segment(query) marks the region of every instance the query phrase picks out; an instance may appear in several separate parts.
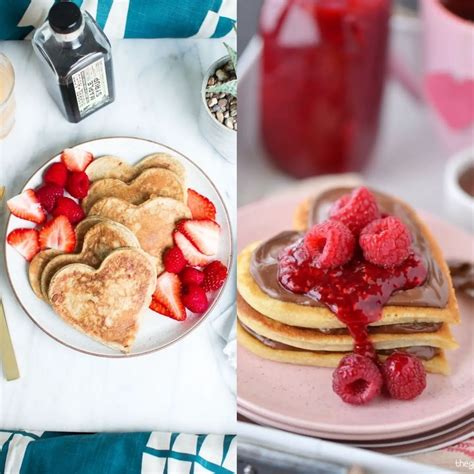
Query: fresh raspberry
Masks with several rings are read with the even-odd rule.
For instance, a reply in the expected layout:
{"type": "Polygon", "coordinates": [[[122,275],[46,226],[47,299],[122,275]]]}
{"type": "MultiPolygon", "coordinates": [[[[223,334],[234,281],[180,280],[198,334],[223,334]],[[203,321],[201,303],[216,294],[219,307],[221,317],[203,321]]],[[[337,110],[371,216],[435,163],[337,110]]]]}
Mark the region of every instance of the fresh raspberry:
{"type": "Polygon", "coordinates": [[[209,304],[205,290],[201,287],[197,285],[191,285],[184,287],[181,297],[182,302],[185,306],[188,309],[192,312],[200,314],[205,312],[208,308],[209,304]]]}
{"type": "Polygon", "coordinates": [[[228,270],[226,266],[219,261],[213,261],[206,266],[204,270],[204,275],[203,288],[207,291],[212,291],[217,290],[222,287],[227,277],[228,270]]]}
{"type": "Polygon", "coordinates": [[[41,187],[35,191],[36,195],[42,206],[44,210],[50,213],[53,209],[56,204],[58,198],[62,196],[64,191],[63,188],[55,184],[46,184],[41,187]]]}
{"type": "Polygon", "coordinates": [[[198,269],[188,266],[181,272],[179,276],[182,284],[185,285],[192,285],[192,284],[196,285],[201,286],[204,280],[204,273],[198,269]]]}
{"type": "Polygon", "coordinates": [[[314,265],[319,268],[334,268],[343,265],[349,261],[353,254],[355,246],[355,239],[349,228],[339,221],[328,220],[320,224],[313,226],[304,237],[304,245],[312,257],[314,265]]]}
{"type": "Polygon", "coordinates": [[[73,200],[67,197],[59,197],[56,204],[55,208],[53,210],[52,215],[56,217],[62,215],[66,216],[72,225],[74,225],[85,218],[85,214],[81,207],[73,200]]]}
{"type": "Polygon", "coordinates": [[[337,368],[333,373],[333,391],[340,396],[343,401],[347,403],[358,405],[367,403],[380,394],[382,388],[383,382],[382,374],[376,364],[371,358],[356,354],[351,354],[344,357],[339,364],[337,368]]]}
{"type": "Polygon", "coordinates": [[[403,222],[399,219],[393,216],[389,216],[384,218],[375,220],[365,227],[362,231],[359,238],[359,243],[366,260],[376,265],[388,268],[399,265],[409,256],[411,247],[411,236],[409,231],[403,222]]]}
{"type": "Polygon", "coordinates": [[[334,203],[329,212],[330,219],[339,221],[346,225],[355,235],[358,235],[363,228],[372,221],[380,216],[378,206],[374,196],[366,187],[359,187],[350,193],[343,196],[334,203]]]}
{"type": "Polygon", "coordinates": [[[175,246],[170,248],[165,251],[163,257],[163,261],[166,271],[172,273],[179,273],[183,270],[186,265],[186,261],[182,252],[178,247],[175,246]]]}
{"type": "Polygon", "coordinates": [[[65,188],[68,177],[68,171],[64,163],[60,162],[56,162],[51,165],[45,172],[43,178],[44,183],[50,184],[54,184],[63,188],[65,188]]]}
{"type": "Polygon", "coordinates": [[[66,185],[66,189],[69,194],[74,197],[78,199],[82,199],[86,197],[89,191],[90,182],[88,177],[85,172],[72,172],[69,176],[66,185]]]}
{"type": "Polygon", "coordinates": [[[391,397],[400,400],[410,400],[415,398],[423,392],[426,386],[426,373],[422,362],[416,357],[410,354],[399,352],[395,352],[386,359],[382,366],[382,373],[386,387],[391,397]]]}

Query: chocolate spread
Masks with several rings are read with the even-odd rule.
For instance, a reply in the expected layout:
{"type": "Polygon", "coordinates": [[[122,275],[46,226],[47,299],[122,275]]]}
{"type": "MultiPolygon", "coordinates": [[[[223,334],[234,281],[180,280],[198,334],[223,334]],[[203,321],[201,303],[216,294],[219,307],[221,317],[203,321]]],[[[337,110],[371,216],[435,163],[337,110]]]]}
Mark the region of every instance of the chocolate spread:
{"type": "MultiPolygon", "coordinates": [[[[414,216],[400,203],[386,195],[378,192],[374,192],[381,212],[399,217],[407,226],[412,234],[414,250],[423,258],[429,273],[425,283],[421,286],[407,290],[394,293],[388,301],[387,305],[444,308],[447,304],[449,296],[449,284],[442,270],[432,256],[430,246],[418,226],[414,216]]],[[[269,296],[282,301],[317,307],[324,306],[316,300],[305,295],[293,293],[287,290],[278,281],[278,256],[281,250],[294,243],[304,235],[295,231],[284,231],[259,246],[252,255],[250,269],[252,276],[261,290],[269,296]]],[[[315,200],[309,212],[309,227],[326,219],[330,205],[343,195],[351,192],[353,188],[335,188],[324,193],[315,200]]]]}
{"type": "MultiPolygon", "coordinates": [[[[430,360],[440,353],[440,349],[432,346],[410,346],[407,347],[383,350],[377,350],[377,354],[388,355],[396,351],[402,351],[413,355],[423,360],[430,360]]],[[[292,346],[270,339],[257,333],[243,323],[239,319],[239,322],[243,329],[262,343],[267,346],[273,349],[280,350],[300,351],[324,353],[332,353],[332,351],[328,351],[305,349],[292,346]]]]}

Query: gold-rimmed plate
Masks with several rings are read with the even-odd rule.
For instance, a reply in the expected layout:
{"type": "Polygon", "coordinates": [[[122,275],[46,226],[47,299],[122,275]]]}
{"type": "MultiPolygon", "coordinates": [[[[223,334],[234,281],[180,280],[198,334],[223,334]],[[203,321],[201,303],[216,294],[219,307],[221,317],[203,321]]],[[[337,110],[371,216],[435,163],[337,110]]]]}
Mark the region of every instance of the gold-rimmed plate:
{"type": "MultiPolygon", "coordinates": [[[[178,322],[149,310],[144,314],[141,326],[132,350],[128,355],[102,345],[74,329],[57,316],[49,305],[35,296],[28,281],[28,264],[16,251],[5,242],[5,263],[8,277],[16,297],[24,310],[37,326],[54,339],[72,349],[95,356],[118,358],[142,355],[162,349],[180,340],[204,321],[215,308],[225,289],[225,286],[213,295],[209,309],[202,315],[189,314],[185,322],[178,322]]],[[[111,155],[118,156],[132,164],[152,153],[166,152],[177,158],[185,167],[187,174],[187,186],[208,197],[215,205],[217,212],[217,221],[221,227],[221,236],[219,252],[216,258],[225,263],[230,271],[232,263],[232,235],[229,215],[218,189],[200,167],[190,159],[178,152],[164,145],[148,140],[130,137],[113,137],[93,140],[79,144],[77,147],[91,152],[94,156],[111,155]]],[[[41,185],[43,172],[52,163],[60,159],[60,153],[49,160],[28,179],[23,189],[35,188],[41,185]]],[[[14,228],[25,227],[33,227],[33,224],[10,215],[7,224],[7,236],[14,228]]]]}

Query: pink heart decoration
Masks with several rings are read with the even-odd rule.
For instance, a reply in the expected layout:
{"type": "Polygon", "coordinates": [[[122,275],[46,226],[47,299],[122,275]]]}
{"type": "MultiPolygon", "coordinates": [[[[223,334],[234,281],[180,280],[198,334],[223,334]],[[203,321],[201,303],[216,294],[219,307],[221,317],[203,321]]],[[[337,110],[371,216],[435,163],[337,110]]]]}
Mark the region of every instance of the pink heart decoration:
{"type": "Polygon", "coordinates": [[[438,73],[428,75],[425,80],[425,91],[428,100],[451,128],[458,130],[468,127],[474,120],[474,79],[461,80],[457,80],[447,73],[438,73]]]}

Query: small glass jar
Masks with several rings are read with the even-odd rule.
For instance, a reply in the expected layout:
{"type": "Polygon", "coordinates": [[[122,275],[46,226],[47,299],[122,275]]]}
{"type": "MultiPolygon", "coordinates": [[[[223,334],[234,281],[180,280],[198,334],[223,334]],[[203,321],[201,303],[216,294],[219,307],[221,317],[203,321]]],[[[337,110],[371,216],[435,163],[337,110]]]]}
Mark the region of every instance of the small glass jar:
{"type": "Polygon", "coordinates": [[[61,2],[54,4],[48,15],[48,19],[35,33],[33,40],[33,46],[37,56],[40,60],[43,73],[49,92],[70,122],[78,122],[96,111],[114,101],[114,85],[111,46],[106,36],[94,20],[87,12],[82,12],[73,2],[61,2]]]}
{"type": "Polygon", "coordinates": [[[361,169],[368,160],[376,138],[379,124],[379,115],[386,69],[386,56],[389,20],[391,4],[390,0],[265,0],[260,20],[260,30],[263,41],[261,93],[261,128],[264,145],[274,163],[287,173],[299,178],[325,173],[334,173],[361,169]]]}

